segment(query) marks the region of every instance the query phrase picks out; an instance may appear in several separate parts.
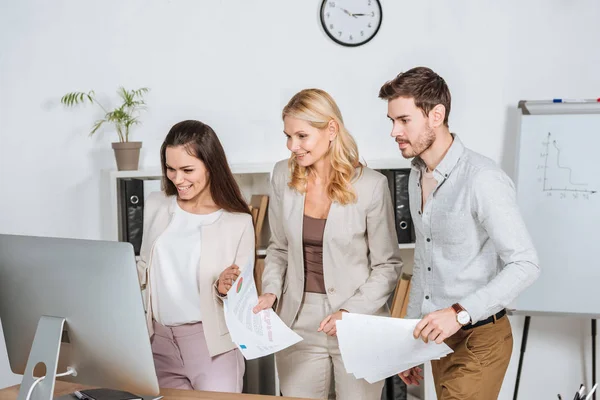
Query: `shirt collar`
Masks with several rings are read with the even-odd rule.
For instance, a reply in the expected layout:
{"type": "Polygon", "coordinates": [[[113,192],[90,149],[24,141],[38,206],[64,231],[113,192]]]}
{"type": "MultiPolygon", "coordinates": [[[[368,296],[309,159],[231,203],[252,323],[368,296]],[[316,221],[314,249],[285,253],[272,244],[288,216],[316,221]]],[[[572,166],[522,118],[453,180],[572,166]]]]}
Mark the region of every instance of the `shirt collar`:
{"type": "MultiPolygon", "coordinates": [[[[443,179],[447,178],[450,173],[456,165],[464,152],[465,148],[462,142],[456,134],[452,134],[453,138],[453,142],[444,157],[433,172],[436,180],[440,181],[443,179]]],[[[420,157],[415,157],[411,164],[413,169],[421,172],[426,169],[426,165],[420,157]]]]}

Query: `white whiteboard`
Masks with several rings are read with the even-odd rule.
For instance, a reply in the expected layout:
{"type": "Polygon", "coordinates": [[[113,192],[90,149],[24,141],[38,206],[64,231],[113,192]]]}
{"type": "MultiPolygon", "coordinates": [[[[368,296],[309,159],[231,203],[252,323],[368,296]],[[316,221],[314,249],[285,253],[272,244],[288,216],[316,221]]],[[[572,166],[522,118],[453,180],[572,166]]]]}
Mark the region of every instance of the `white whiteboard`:
{"type": "Polygon", "coordinates": [[[518,203],[540,259],[541,275],[535,283],[521,294],[512,306],[523,313],[558,313],[600,316],[600,211],[600,114],[581,115],[523,115],[521,119],[516,183],[518,203]]]}

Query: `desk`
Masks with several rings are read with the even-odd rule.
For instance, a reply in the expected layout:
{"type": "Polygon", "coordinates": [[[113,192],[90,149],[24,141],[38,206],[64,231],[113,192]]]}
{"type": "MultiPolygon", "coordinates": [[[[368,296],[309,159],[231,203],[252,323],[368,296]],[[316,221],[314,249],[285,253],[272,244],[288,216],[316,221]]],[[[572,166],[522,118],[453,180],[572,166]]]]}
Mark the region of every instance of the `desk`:
{"type": "MultiPolygon", "coordinates": [[[[161,389],[160,394],[164,396],[164,400],[276,400],[300,400],[298,398],[243,394],[222,393],[199,391],[180,390],[176,389],[161,389]]],[[[76,390],[91,388],[88,386],[56,380],[54,396],[56,397],[71,393],[76,390]]],[[[19,385],[0,390],[0,400],[15,400],[18,395],[19,385]]]]}

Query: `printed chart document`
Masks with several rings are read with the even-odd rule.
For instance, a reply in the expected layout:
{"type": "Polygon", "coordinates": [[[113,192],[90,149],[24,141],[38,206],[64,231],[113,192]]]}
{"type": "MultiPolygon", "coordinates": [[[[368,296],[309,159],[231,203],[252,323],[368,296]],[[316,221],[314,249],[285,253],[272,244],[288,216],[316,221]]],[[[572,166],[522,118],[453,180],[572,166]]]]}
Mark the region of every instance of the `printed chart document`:
{"type": "Polygon", "coordinates": [[[441,358],[453,352],[446,344],[425,343],[421,340],[414,339],[413,332],[419,320],[383,317],[348,313],[344,313],[342,319],[336,322],[338,340],[342,358],[347,372],[353,373],[356,378],[363,378],[371,383],[376,382],[428,361],[441,358]]]}
{"type": "Polygon", "coordinates": [[[236,280],[224,299],[224,311],[226,323],[233,341],[241,351],[245,358],[249,360],[277,352],[290,346],[302,340],[302,338],[290,329],[278,316],[272,309],[264,310],[254,315],[252,309],[259,302],[253,274],[253,259],[251,259],[236,280]]]}

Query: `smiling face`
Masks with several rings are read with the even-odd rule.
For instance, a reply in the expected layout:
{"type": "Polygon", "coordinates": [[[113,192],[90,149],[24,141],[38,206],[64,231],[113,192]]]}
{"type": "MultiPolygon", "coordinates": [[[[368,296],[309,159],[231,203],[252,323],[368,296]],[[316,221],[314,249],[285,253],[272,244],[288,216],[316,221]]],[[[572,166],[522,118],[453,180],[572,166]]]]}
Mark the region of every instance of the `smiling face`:
{"type": "Polygon", "coordinates": [[[388,101],[388,118],[392,121],[393,125],[391,136],[395,139],[404,158],[411,158],[419,156],[431,147],[435,140],[436,136],[434,131],[430,123],[429,117],[425,115],[421,109],[416,106],[413,98],[401,97],[388,101]]]}
{"type": "Polygon", "coordinates": [[[287,139],[287,147],[292,153],[298,165],[304,167],[310,166],[327,156],[331,141],[335,136],[335,129],[331,129],[331,124],[324,129],[319,129],[312,126],[306,121],[290,116],[285,116],[283,121],[284,123],[284,133],[287,139]]]}
{"type": "Polygon", "coordinates": [[[203,193],[210,190],[208,172],[203,162],[196,157],[189,154],[185,146],[181,145],[177,146],[168,146],[165,153],[166,163],[166,170],[167,178],[176,186],[178,197],[182,200],[193,200],[199,197],[203,193]]]}

